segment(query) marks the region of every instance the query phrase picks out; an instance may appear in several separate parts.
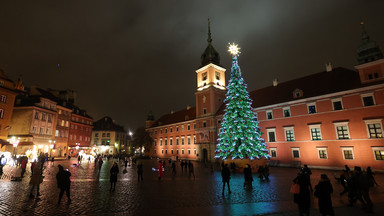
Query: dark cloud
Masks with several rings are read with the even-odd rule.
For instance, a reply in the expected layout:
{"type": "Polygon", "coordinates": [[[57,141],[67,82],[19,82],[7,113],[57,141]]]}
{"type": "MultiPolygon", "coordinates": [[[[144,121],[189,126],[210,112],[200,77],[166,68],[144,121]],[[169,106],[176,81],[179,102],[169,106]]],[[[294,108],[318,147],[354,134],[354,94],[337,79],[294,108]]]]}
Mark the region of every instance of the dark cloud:
{"type": "Polygon", "coordinates": [[[0,1],[0,65],[14,81],[21,73],[26,84],[59,89],[69,88],[78,92],[78,104],[89,112],[96,120],[104,115],[108,115],[127,127],[132,128],[143,125],[148,111],[152,109],[156,117],[174,110],[182,109],[195,103],[196,78],[195,71],[200,65],[200,56],[207,44],[207,17],[211,18],[211,27],[214,47],[220,52],[222,65],[229,70],[231,62],[230,57],[226,52],[227,42],[238,42],[243,49],[239,60],[249,91],[269,85],[275,77],[283,81],[322,71],[326,62],[331,62],[335,66],[351,68],[356,64],[356,49],[360,42],[361,29],[359,23],[362,16],[366,22],[366,28],[372,39],[384,45],[384,29],[382,29],[384,1],[355,1],[339,0],[307,1],[303,0],[289,1],[270,0],[266,1],[146,1],[10,1],[0,1]],[[61,71],[57,67],[57,63],[61,63],[61,71]]]}

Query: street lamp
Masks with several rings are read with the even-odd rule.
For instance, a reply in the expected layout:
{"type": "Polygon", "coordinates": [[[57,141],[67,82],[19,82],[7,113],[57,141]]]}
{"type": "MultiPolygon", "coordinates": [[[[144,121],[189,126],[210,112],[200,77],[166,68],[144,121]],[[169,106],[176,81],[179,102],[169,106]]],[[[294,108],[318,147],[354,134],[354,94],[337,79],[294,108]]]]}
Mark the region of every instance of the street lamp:
{"type": "Polygon", "coordinates": [[[20,138],[16,138],[14,135],[12,138],[7,140],[8,142],[12,144],[14,149],[13,148],[14,153],[14,157],[16,157],[16,153],[17,147],[20,141],[20,138]]]}
{"type": "Polygon", "coordinates": [[[54,145],[56,141],[54,140],[49,140],[50,146],[50,157],[52,157],[52,150],[54,147],[54,145]]]}

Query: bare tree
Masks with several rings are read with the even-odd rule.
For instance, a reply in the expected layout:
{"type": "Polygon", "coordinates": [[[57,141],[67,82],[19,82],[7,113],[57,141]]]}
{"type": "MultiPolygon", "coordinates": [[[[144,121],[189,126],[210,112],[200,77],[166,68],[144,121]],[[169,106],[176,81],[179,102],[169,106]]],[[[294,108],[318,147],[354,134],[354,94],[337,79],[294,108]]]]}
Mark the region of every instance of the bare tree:
{"type": "Polygon", "coordinates": [[[134,134],[133,135],[133,139],[132,141],[133,147],[138,148],[143,148],[144,146],[145,152],[149,152],[150,149],[153,142],[153,140],[150,135],[145,129],[144,127],[141,127],[136,129],[134,134]]]}

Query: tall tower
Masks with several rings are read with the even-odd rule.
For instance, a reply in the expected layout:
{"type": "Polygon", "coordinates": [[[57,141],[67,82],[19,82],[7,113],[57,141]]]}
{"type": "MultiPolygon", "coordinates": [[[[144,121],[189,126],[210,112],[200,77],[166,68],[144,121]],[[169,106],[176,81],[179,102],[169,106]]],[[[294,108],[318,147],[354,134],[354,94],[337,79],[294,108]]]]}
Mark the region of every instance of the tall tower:
{"type": "Polygon", "coordinates": [[[220,66],[220,58],[219,54],[212,45],[212,41],[210,27],[210,22],[208,19],[208,45],[201,57],[201,64],[200,68],[196,70],[197,80],[197,90],[195,94],[196,98],[196,125],[197,143],[200,144],[200,152],[199,159],[203,161],[209,161],[214,158],[214,153],[217,137],[217,120],[215,115],[223,103],[226,91],[225,74],[226,69],[220,66]]]}
{"type": "Polygon", "coordinates": [[[365,29],[365,25],[364,21],[361,21],[362,33],[362,41],[360,45],[357,50],[358,58],[357,58],[359,65],[354,67],[359,71],[360,79],[361,83],[376,82],[374,81],[384,80],[384,60],[383,55],[379,47],[375,42],[370,40],[370,38],[365,29]]]}

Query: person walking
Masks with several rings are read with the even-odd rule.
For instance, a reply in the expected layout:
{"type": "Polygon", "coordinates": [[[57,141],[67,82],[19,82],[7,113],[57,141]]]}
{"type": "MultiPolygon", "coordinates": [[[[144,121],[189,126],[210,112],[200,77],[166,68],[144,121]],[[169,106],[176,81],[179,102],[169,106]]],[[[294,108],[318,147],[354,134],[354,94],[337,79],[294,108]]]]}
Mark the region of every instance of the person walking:
{"type": "Polygon", "coordinates": [[[53,157],[52,156],[51,161],[52,166],[54,166],[54,164],[55,158],[53,157]]]}
{"type": "Polygon", "coordinates": [[[163,165],[161,161],[159,161],[158,168],[158,180],[162,180],[161,179],[163,176],[163,165]]]}
{"type": "Polygon", "coordinates": [[[137,166],[138,180],[139,182],[140,180],[143,181],[143,167],[142,163],[139,163],[137,166]]]}
{"type": "Polygon", "coordinates": [[[189,161],[189,178],[190,178],[192,174],[195,180],[194,168],[194,165],[189,161]]]}
{"type": "Polygon", "coordinates": [[[59,171],[56,176],[58,188],[60,188],[60,191],[58,203],[59,205],[60,203],[65,191],[67,198],[67,202],[69,203],[71,202],[70,195],[70,185],[71,183],[70,178],[71,174],[68,170],[64,170],[63,166],[59,165],[58,164],[59,171]]]}
{"type": "Polygon", "coordinates": [[[310,176],[312,175],[311,169],[309,168],[307,164],[306,163],[302,169],[304,173],[304,175],[305,173],[307,177],[309,182],[310,190],[313,191],[313,188],[310,180],[310,176]]]}
{"type": "Polygon", "coordinates": [[[180,163],[182,174],[184,170],[184,161],[180,161],[182,162],[180,163]]]}
{"type": "Polygon", "coordinates": [[[125,158],[124,162],[125,170],[127,167],[128,163],[128,159],[126,158],[125,158]]]}
{"type": "Polygon", "coordinates": [[[78,159],[78,165],[82,164],[81,163],[81,156],[79,154],[78,159]]]}
{"type": "Polygon", "coordinates": [[[293,183],[298,184],[299,184],[300,188],[300,190],[298,194],[294,194],[294,202],[298,205],[299,211],[299,215],[301,216],[305,215],[309,215],[310,203],[310,184],[309,179],[305,173],[306,172],[302,169],[299,173],[297,177],[293,180],[293,183]]]}
{"type": "Polygon", "coordinates": [[[99,172],[100,172],[103,164],[103,160],[102,157],[100,157],[98,163],[99,165],[98,169],[99,167],[99,172]]]}
{"type": "Polygon", "coordinates": [[[377,182],[375,181],[374,174],[372,171],[371,167],[369,166],[368,165],[366,172],[366,174],[369,178],[370,182],[370,186],[374,186],[374,185],[378,186],[377,182]]]}
{"type": "Polygon", "coordinates": [[[252,170],[250,165],[248,163],[246,168],[244,168],[244,183],[243,187],[245,188],[247,186],[250,188],[252,188],[253,177],[252,176],[252,170]]]}
{"type": "Polygon", "coordinates": [[[21,167],[22,171],[21,174],[21,178],[23,178],[26,171],[26,168],[28,160],[27,157],[23,157],[21,163],[21,167]]]}
{"type": "Polygon", "coordinates": [[[334,216],[334,210],[332,205],[331,194],[333,193],[333,189],[332,184],[331,184],[329,179],[326,174],[321,174],[320,180],[318,184],[315,186],[315,190],[314,194],[318,199],[318,204],[320,213],[324,216],[329,215],[334,216]]]}
{"type": "Polygon", "coordinates": [[[116,184],[117,180],[117,176],[119,172],[118,164],[115,161],[110,171],[110,182],[111,184],[110,191],[115,191],[116,184]]]}
{"type": "Polygon", "coordinates": [[[222,194],[224,194],[225,186],[226,183],[227,185],[229,194],[230,193],[231,193],[229,182],[230,180],[230,171],[228,167],[228,164],[225,164],[223,167],[221,174],[222,178],[223,186],[222,194]]]}
{"type": "Polygon", "coordinates": [[[41,196],[40,192],[39,194],[40,185],[43,181],[42,171],[41,167],[41,163],[39,162],[37,162],[34,167],[33,169],[33,173],[29,183],[30,186],[31,184],[30,196],[28,197],[33,198],[34,198],[33,192],[36,186],[36,197],[41,196]]]}

